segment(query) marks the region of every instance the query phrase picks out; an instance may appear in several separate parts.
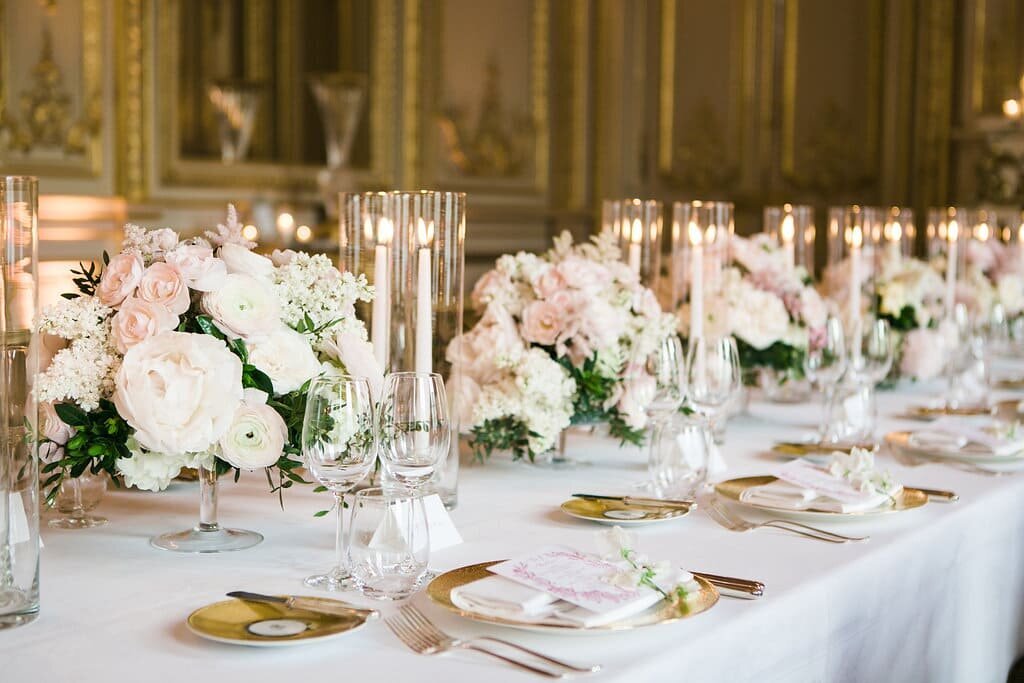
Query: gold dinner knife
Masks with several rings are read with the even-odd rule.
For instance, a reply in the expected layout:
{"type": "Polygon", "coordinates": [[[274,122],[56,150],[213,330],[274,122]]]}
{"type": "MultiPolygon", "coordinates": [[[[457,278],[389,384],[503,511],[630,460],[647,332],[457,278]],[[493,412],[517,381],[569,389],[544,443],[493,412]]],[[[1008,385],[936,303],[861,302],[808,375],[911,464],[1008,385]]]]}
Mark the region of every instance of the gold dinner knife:
{"type": "Polygon", "coordinates": [[[614,496],[583,493],[572,493],[571,497],[589,500],[609,500],[621,502],[626,505],[634,505],[650,507],[667,507],[677,509],[689,509],[697,507],[696,501],[684,500],[660,499],[656,498],[633,496],[614,496]]]}
{"type": "Polygon", "coordinates": [[[243,591],[227,592],[227,596],[246,601],[257,602],[277,605],[290,609],[303,610],[333,616],[347,617],[356,616],[366,619],[377,618],[380,613],[376,610],[359,608],[337,600],[313,597],[293,596],[279,596],[267,595],[243,591]]]}
{"type": "Polygon", "coordinates": [[[912,486],[907,488],[915,489],[927,495],[929,499],[944,502],[953,503],[959,501],[959,496],[955,492],[946,490],[939,490],[912,486]]]}
{"type": "Polygon", "coordinates": [[[789,442],[778,442],[773,445],[772,450],[779,453],[798,456],[814,454],[828,454],[838,451],[848,453],[854,448],[859,448],[871,451],[877,448],[877,444],[865,443],[837,443],[833,444],[827,443],[789,442]]]}
{"type": "Polygon", "coordinates": [[[720,595],[743,599],[756,599],[763,596],[765,587],[763,583],[757,581],[717,575],[700,572],[690,572],[696,576],[705,579],[719,590],[720,595]]]}

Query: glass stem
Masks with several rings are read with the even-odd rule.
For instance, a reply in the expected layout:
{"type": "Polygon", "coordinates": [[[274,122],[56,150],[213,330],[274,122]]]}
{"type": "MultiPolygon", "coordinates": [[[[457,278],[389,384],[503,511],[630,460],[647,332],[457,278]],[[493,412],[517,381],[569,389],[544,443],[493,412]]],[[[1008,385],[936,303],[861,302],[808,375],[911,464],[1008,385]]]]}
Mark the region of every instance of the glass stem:
{"type": "Polygon", "coordinates": [[[84,517],[84,506],[82,500],[82,492],[80,479],[75,478],[71,480],[72,490],[72,509],[69,516],[76,519],[80,519],[84,517]]]}
{"type": "Polygon", "coordinates": [[[217,521],[217,489],[218,483],[216,471],[205,467],[199,467],[200,495],[200,519],[197,527],[197,531],[210,532],[221,530],[217,521]]]}
{"type": "Polygon", "coordinates": [[[344,577],[348,575],[345,553],[344,522],[344,492],[335,492],[336,505],[337,509],[336,534],[336,566],[335,573],[337,576],[344,577]]]}
{"type": "Polygon", "coordinates": [[[834,404],[837,391],[837,386],[833,384],[828,384],[824,389],[824,403],[820,429],[820,437],[822,441],[829,440],[831,433],[831,429],[830,422],[832,418],[834,410],[834,404]]]}

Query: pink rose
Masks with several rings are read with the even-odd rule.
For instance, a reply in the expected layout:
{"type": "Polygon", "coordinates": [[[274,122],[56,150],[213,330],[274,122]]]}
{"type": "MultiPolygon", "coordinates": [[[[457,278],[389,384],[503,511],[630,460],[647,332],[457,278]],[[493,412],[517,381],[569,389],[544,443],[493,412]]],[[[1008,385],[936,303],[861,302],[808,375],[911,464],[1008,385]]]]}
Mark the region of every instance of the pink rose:
{"type": "Polygon", "coordinates": [[[484,307],[493,301],[499,293],[510,288],[512,284],[506,276],[496,270],[491,270],[486,273],[479,279],[474,287],[471,297],[472,302],[475,308],[479,309],[484,307]]]}
{"type": "Polygon", "coordinates": [[[556,268],[552,267],[547,269],[538,279],[534,286],[537,293],[540,297],[546,299],[553,296],[557,293],[566,289],[567,284],[564,278],[556,268]]]}
{"type": "Polygon", "coordinates": [[[556,305],[548,301],[535,301],[527,306],[523,313],[523,336],[527,341],[550,347],[555,344],[563,329],[563,311],[556,305]]]}
{"type": "Polygon", "coordinates": [[[178,317],[162,305],[131,296],[123,304],[111,321],[111,337],[118,351],[123,354],[131,347],[157,334],[175,329],[179,321],[178,317]]]}
{"type": "Polygon", "coordinates": [[[523,342],[516,327],[515,321],[505,309],[495,304],[490,304],[487,308],[481,320],[468,332],[453,339],[446,350],[446,359],[454,365],[458,365],[463,373],[482,385],[491,382],[499,372],[495,364],[496,358],[509,355],[524,348],[523,342]]]}
{"type": "Polygon", "coordinates": [[[177,270],[188,288],[199,291],[207,292],[217,290],[224,284],[227,273],[226,263],[214,256],[212,248],[201,245],[182,245],[165,255],[165,261],[177,270]]]}
{"type": "Polygon", "coordinates": [[[570,256],[557,265],[556,269],[566,284],[570,287],[593,293],[600,291],[609,284],[609,272],[601,265],[578,256],[570,256]]]}
{"type": "Polygon", "coordinates": [[[103,271],[99,284],[96,289],[96,297],[106,306],[115,307],[121,304],[124,299],[131,295],[140,283],[144,272],[144,266],[141,257],[135,254],[123,253],[113,257],[103,271]]]}
{"type": "Polygon", "coordinates": [[[151,303],[159,304],[175,315],[180,315],[186,312],[190,305],[190,297],[188,288],[181,274],[172,266],[163,262],[153,264],[146,270],[138,287],[138,297],[151,303]]]}

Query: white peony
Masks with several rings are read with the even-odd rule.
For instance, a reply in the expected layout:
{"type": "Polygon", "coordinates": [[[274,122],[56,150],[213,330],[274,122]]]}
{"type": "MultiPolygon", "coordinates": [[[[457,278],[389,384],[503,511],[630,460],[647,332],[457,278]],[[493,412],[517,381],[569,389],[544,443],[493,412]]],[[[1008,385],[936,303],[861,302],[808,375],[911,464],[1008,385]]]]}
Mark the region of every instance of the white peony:
{"type": "Polygon", "coordinates": [[[277,297],[267,284],[249,275],[237,273],[227,275],[223,286],[218,290],[204,294],[201,303],[202,309],[211,316],[219,329],[231,338],[247,337],[267,334],[280,327],[280,307],[277,297]]]}
{"type": "Polygon", "coordinates": [[[372,344],[353,332],[336,331],[331,335],[320,341],[319,348],[324,355],[340,364],[350,376],[366,378],[369,384],[371,395],[375,401],[379,398],[382,388],[384,376],[383,369],[378,363],[374,354],[372,344]]]}
{"type": "Polygon", "coordinates": [[[166,332],[145,340],[129,349],[115,377],[114,403],[119,413],[136,432],[135,439],[147,450],[168,453],[204,452],[225,434],[230,426],[242,396],[242,364],[223,342],[209,335],[166,332]]]}
{"type": "Polygon", "coordinates": [[[165,261],[177,270],[189,288],[197,291],[208,292],[216,290],[224,284],[227,273],[227,268],[224,262],[214,256],[211,247],[198,245],[181,245],[165,256],[165,261]]]}
{"type": "Polygon", "coordinates": [[[185,465],[184,458],[179,455],[144,451],[136,439],[129,437],[126,443],[132,455],[128,458],[120,458],[115,463],[116,470],[124,479],[127,486],[155,492],[165,489],[185,465]]]}
{"type": "Polygon", "coordinates": [[[757,349],[766,349],[774,343],[783,339],[789,330],[789,315],[782,300],[773,294],[750,286],[743,286],[729,298],[727,310],[718,313],[727,313],[730,325],[736,336],[757,349]]]}
{"type": "Polygon", "coordinates": [[[938,377],[944,369],[948,355],[945,337],[942,332],[936,329],[924,328],[912,329],[905,335],[902,347],[899,371],[902,376],[924,381],[938,377]]]}
{"type": "Polygon", "coordinates": [[[1017,275],[1013,274],[1008,274],[999,279],[996,286],[998,299],[1002,304],[1007,315],[1011,316],[1015,316],[1024,311],[1024,279],[1017,275]]]}
{"type": "Polygon", "coordinates": [[[265,393],[255,389],[246,389],[242,403],[238,407],[232,423],[226,434],[220,438],[220,457],[234,467],[251,470],[274,465],[281,455],[288,436],[287,428],[279,413],[266,403],[267,397],[265,393]]]}
{"type": "Polygon", "coordinates": [[[273,263],[269,258],[251,251],[243,246],[232,243],[225,243],[218,251],[218,256],[225,263],[228,274],[245,274],[262,280],[269,281],[273,278],[275,268],[273,263]]]}
{"type": "Polygon", "coordinates": [[[305,337],[291,328],[278,324],[278,328],[264,336],[253,337],[248,341],[249,353],[249,362],[265,373],[270,377],[276,395],[283,395],[301,388],[304,383],[320,373],[320,364],[305,337]]]}

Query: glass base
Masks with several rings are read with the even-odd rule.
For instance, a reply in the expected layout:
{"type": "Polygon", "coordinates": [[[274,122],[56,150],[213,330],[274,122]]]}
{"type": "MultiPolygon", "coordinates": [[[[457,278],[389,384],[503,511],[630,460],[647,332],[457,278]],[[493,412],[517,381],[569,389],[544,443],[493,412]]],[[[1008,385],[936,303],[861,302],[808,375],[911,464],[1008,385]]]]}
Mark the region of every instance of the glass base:
{"type": "Polygon", "coordinates": [[[334,573],[327,573],[329,574],[310,576],[304,580],[304,585],[311,588],[327,591],[342,591],[354,589],[357,585],[351,575],[341,575],[334,573]]]}
{"type": "Polygon", "coordinates": [[[0,630],[22,626],[35,620],[38,616],[39,611],[38,598],[30,599],[25,593],[17,589],[0,589],[0,630]]]}
{"type": "Polygon", "coordinates": [[[51,528],[70,529],[77,529],[92,528],[102,526],[108,524],[108,519],[104,517],[89,515],[79,515],[77,516],[68,516],[49,520],[47,525],[51,528]]]}
{"type": "Polygon", "coordinates": [[[149,543],[156,548],[175,552],[194,553],[213,553],[235,551],[252,547],[263,541],[263,535],[256,532],[246,530],[219,528],[208,530],[195,528],[184,531],[167,533],[152,538],[149,543]]]}

